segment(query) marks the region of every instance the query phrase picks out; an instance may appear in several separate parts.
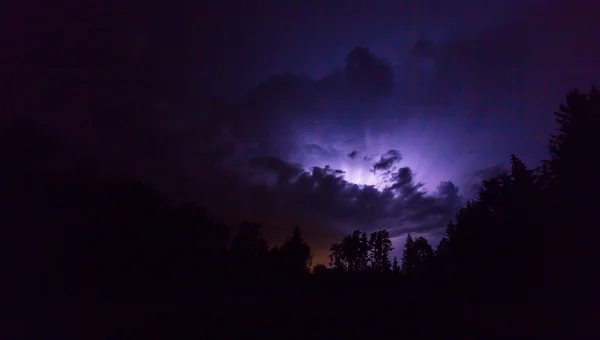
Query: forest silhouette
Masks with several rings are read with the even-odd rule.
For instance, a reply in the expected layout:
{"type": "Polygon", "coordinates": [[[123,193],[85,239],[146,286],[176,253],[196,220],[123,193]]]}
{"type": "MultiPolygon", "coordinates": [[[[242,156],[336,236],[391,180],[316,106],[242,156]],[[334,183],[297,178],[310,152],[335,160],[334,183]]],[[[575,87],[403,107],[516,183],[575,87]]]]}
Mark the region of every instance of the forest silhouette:
{"type": "MultiPolygon", "coordinates": [[[[71,170],[51,171],[44,164],[57,146],[38,125],[20,121],[4,124],[0,136],[3,184],[0,208],[3,215],[2,250],[4,257],[5,292],[12,292],[7,301],[15,310],[9,322],[26,334],[60,334],[77,338],[214,338],[259,337],[296,338],[319,337],[370,337],[396,335],[407,338],[458,337],[463,338],[524,336],[545,333],[572,337],[583,331],[591,302],[596,300],[594,273],[598,250],[597,195],[600,189],[595,161],[600,150],[600,92],[594,86],[587,92],[573,90],[567,94],[565,104],[556,112],[557,130],[548,140],[548,158],[531,167],[511,154],[509,171],[484,181],[477,197],[466,203],[449,223],[438,245],[431,245],[426,238],[408,235],[400,258],[390,258],[393,249],[388,230],[354,231],[330,246],[330,264],[312,264],[311,248],[298,225],[281,245],[269,246],[257,222],[244,221],[232,229],[216,220],[203,208],[192,203],[174,205],[143,182],[102,177],[86,162],[77,163],[71,170]]],[[[376,67],[376,84],[391,82],[385,71],[376,67]]],[[[378,97],[357,85],[356,89],[371,99],[378,97]]],[[[379,96],[390,91],[386,86],[374,90],[379,96]]],[[[361,64],[357,54],[349,54],[353,64],[361,64]]]]}

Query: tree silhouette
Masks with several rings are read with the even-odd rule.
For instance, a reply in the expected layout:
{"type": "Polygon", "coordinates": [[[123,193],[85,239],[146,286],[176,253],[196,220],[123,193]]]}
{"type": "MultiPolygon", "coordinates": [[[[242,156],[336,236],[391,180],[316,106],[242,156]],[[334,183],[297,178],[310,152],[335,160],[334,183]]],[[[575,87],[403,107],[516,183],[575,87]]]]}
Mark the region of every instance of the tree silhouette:
{"type": "Polygon", "coordinates": [[[343,250],[344,249],[345,260],[347,264],[347,270],[350,272],[357,272],[359,269],[360,257],[361,237],[360,231],[357,230],[342,239],[343,250]]]}
{"type": "Polygon", "coordinates": [[[357,271],[366,271],[370,266],[372,262],[372,247],[367,237],[367,233],[363,231],[360,237],[360,241],[358,241],[358,254],[357,267],[357,271]]]}
{"type": "Polygon", "coordinates": [[[389,234],[387,230],[383,229],[372,233],[369,239],[369,245],[371,252],[371,266],[374,271],[381,272],[385,273],[390,271],[391,261],[390,263],[389,255],[393,249],[389,234]]]}
{"type": "Polygon", "coordinates": [[[240,224],[237,234],[234,237],[232,241],[230,250],[233,258],[233,260],[240,270],[247,272],[249,271],[256,270],[260,267],[261,262],[267,254],[268,250],[268,245],[266,240],[262,237],[259,224],[245,221],[240,224]]]}
{"type": "Polygon", "coordinates": [[[456,238],[456,226],[451,220],[446,224],[445,232],[437,246],[435,253],[435,271],[443,276],[450,276],[454,271],[456,257],[456,251],[453,246],[460,242],[456,238]]]}
{"type": "Polygon", "coordinates": [[[551,158],[550,162],[553,174],[557,182],[561,183],[576,182],[582,183],[591,179],[592,171],[589,167],[584,166],[590,151],[596,150],[600,144],[600,138],[597,133],[597,128],[600,124],[600,93],[594,85],[588,93],[582,93],[575,89],[566,95],[566,105],[560,105],[559,111],[555,113],[557,125],[557,133],[550,136],[549,146],[548,146],[551,158]]]}
{"type": "Polygon", "coordinates": [[[187,202],[175,210],[177,226],[183,230],[185,230],[185,234],[192,238],[198,248],[210,253],[223,253],[227,248],[227,241],[229,238],[229,233],[227,227],[213,220],[208,216],[208,212],[203,208],[187,202]]]}
{"type": "Polygon", "coordinates": [[[436,249],[436,255],[441,256],[445,254],[446,253],[451,251],[450,248],[451,240],[453,240],[455,234],[456,226],[452,221],[449,221],[446,226],[444,235],[442,237],[436,249]]]}
{"type": "Polygon", "coordinates": [[[342,243],[335,243],[331,245],[329,259],[330,257],[330,266],[337,271],[341,272],[347,270],[346,256],[344,252],[344,248],[342,243]]]}
{"type": "Polygon", "coordinates": [[[360,230],[356,230],[342,241],[346,248],[345,254],[347,254],[348,270],[352,272],[361,272],[366,270],[369,264],[369,254],[372,249],[370,244],[367,240],[366,232],[360,232],[360,230]]]}
{"type": "Polygon", "coordinates": [[[414,242],[415,247],[417,250],[418,257],[419,259],[419,263],[423,264],[427,263],[433,259],[434,253],[432,248],[424,237],[418,237],[414,242]]]}
{"type": "Polygon", "coordinates": [[[310,267],[312,258],[310,246],[306,243],[301,234],[300,228],[296,226],[293,231],[291,237],[286,240],[280,248],[279,251],[283,261],[285,270],[293,274],[307,274],[310,267]]]}
{"type": "Polygon", "coordinates": [[[332,245],[331,249],[331,265],[337,269],[352,272],[360,272],[365,270],[368,264],[370,247],[365,233],[361,233],[360,230],[356,230],[343,238],[339,244],[332,245]]]}
{"type": "Polygon", "coordinates": [[[414,274],[419,262],[417,249],[416,249],[414,240],[409,232],[406,239],[403,251],[402,260],[402,272],[407,275],[411,275],[414,274]]]}
{"type": "Polygon", "coordinates": [[[340,243],[333,244],[330,248],[330,265],[339,271],[346,271],[355,273],[371,271],[371,272],[388,273],[391,269],[391,262],[389,256],[393,248],[388,232],[386,229],[372,232],[368,238],[366,232],[361,232],[360,230],[356,230],[342,239],[340,243]]]}
{"type": "Polygon", "coordinates": [[[398,261],[397,257],[394,257],[392,263],[392,272],[395,274],[399,274],[401,272],[401,268],[398,261]]]}
{"type": "MultiPolygon", "coordinates": [[[[594,85],[587,94],[576,89],[566,94],[566,103],[561,105],[555,115],[557,126],[557,132],[551,135],[548,147],[551,158],[544,162],[546,166],[544,173],[545,192],[551,196],[547,203],[546,215],[546,226],[543,236],[544,246],[542,250],[547,255],[545,263],[547,264],[545,271],[547,276],[553,275],[552,266],[563,268],[563,280],[556,280],[552,282],[569,288],[574,277],[582,278],[581,282],[592,282],[583,278],[589,275],[584,268],[592,266],[598,256],[589,256],[596,253],[596,246],[600,240],[600,232],[597,227],[597,217],[595,212],[596,200],[590,198],[589,193],[596,193],[600,188],[596,164],[588,162],[600,151],[600,137],[597,132],[600,127],[600,93],[594,85]],[[565,250],[559,255],[551,250],[559,247],[565,250]],[[570,265],[578,262],[577,266],[570,265]],[[569,231],[565,232],[566,225],[569,231]]],[[[585,288],[593,290],[592,285],[578,285],[578,290],[585,288]]]]}
{"type": "Polygon", "coordinates": [[[411,234],[408,234],[403,251],[402,264],[402,271],[407,275],[424,275],[432,264],[434,256],[433,249],[425,238],[421,237],[414,239],[411,234]]]}
{"type": "Polygon", "coordinates": [[[318,264],[314,266],[312,270],[313,275],[319,276],[326,275],[329,271],[329,270],[325,265],[321,264],[318,264]]]}

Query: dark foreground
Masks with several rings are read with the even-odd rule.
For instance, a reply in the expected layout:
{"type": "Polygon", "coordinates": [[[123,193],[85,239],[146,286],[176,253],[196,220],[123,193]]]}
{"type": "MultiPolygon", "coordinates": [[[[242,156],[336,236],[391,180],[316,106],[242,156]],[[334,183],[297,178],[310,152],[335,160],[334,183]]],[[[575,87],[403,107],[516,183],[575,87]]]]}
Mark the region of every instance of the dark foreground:
{"type": "Polygon", "coordinates": [[[209,280],[198,279],[196,289],[182,284],[151,291],[146,288],[126,290],[122,287],[114,289],[96,287],[96,292],[60,293],[53,291],[38,291],[39,296],[29,295],[22,309],[17,308],[5,321],[3,339],[215,339],[252,338],[360,338],[389,337],[413,339],[451,338],[476,339],[552,338],[557,339],[591,338],[595,331],[594,327],[593,301],[560,301],[560,296],[550,300],[540,292],[517,297],[478,289],[461,291],[453,284],[410,281],[406,279],[322,278],[310,277],[288,282],[262,282],[230,284],[211,284],[209,280]]]}

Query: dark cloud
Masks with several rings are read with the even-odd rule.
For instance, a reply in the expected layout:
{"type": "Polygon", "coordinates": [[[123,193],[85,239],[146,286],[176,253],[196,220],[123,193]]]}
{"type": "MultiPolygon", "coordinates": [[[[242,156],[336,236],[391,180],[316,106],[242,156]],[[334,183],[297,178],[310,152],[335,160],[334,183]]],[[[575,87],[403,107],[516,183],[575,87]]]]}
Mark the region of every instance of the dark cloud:
{"type": "MultiPolygon", "coordinates": [[[[288,143],[289,148],[299,148],[298,142],[308,130],[313,131],[327,127],[336,127],[346,132],[339,139],[345,147],[357,141],[347,137],[362,132],[362,121],[368,119],[367,110],[390,97],[393,86],[392,68],[367,48],[350,48],[344,53],[339,54],[338,65],[345,67],[313,79],[303,74],[284,73],[273,76],[253,87],[243,96],[234,100],[234,103],[221,103],[204,107],[203,113],[214,118],[214,121],[227,127],[238,138],[272,144],[288,143]]],[[[332,149],[318,143],[308,143],[304,151],[312,153],[325,151],[325,156],[331,156],[332,149]]]]}
{"type": "MultiPolygon", "coordinates": [[[[510,24],[492,26],[487,29],[454,35],[446,39],[421,39],[411,49],[413,63],[407,65],[406,72],[412,76],[406,78],[412,86],[417,79],[426,80],[428,91],[417,94],[418,88],[407,86],[402,89],[411,93],[408,97],[416,96],[429,105],[477,101],[485,105],[510,100],[533,102],[523,94],[538,96],[542,99],[555,97],[567,90],[560,82],[568,81],[571,86],[588,86],[599,76],[597,68],[593,67],[593,55],[600,55],[600,42],[597,37],[594,20],[584,13],[598,11],[598,5],[591,2],[581,2],[572,7],[565,2],[554,2],[545,5],[532,7],[524,6],[512,14],[510,24]],[[424,69],[414,66],[418,63],[430,62],[430,68],[424,69]],[[527,89],[542,86],[543,92],[538,88],[534,95],[527,89]]],[[[477,111],[483,113],[480,106],[477,111]]]]}
{"type": "Polygon", "coordinates": [[[277,174],[278,182],[281,183],[286,183],[288,182],[302,173],[302,169],[299,165],[286,162],[278,158],[270,156],[264,156],[260,157],[251,158],[250,163],[252,165],[260,167],[266,170],[271,171],[277,174]]]}
{"type": "MultiPolygon", "coordinates": [[[[590,55],[600,55],[597,40],[592,40],[592,21],[586,18],[575,23],[573,19],[588,6],[590,11],[594,5],[565,6],[545,4],[540,6],[512,2],[497,6],[488,2],[484,7],[495,6],[497,11],[478,17],[479,24],[458,29],[459,19],[441,34],[422,32],[401,37],[405,47],[391,53],[377,44],[368,52],[392,58],[395,78],[390,95],[378,102],[360,101],[351,88],[352,79],[377,80],[376,71],[369,77],[350,77],[350,71],[356,70],[361,53],[350,45],[341,46],[329,61],[339,68],[335,71],[310,72],[312,77],[300,74],[286,73],[270,78],[254,89],[232,112],[225,122],[236,137],[251,143],[259,141],[280,147],[280,152],[270,154],[287,159],[293,151],[297,161],[307,165],[328,163],[327,158],[334,159],[345,154],[349,160],[363,158],[364,163],[374,163],[384,150],[411,143],[411,148],[403,149],[404,161],[419,173],[430,190],[441,180],[452,180],[463,188],[463,194],[469,195],[471,189],[462,183],[461,174],[494,162],[516,150],[523,143],[529,144],[521,156],[527,161],[543,157],[548,132],[552,130],[552,108],[568,87],[578,84],[584,79],[594,80],[595,69],[590,62],[593,58],[575,51],[589,45],[590,55]],[[365,135],[368,127],[376,137],[386,131],[398,131],[383,147],[375,146],[365,135]],[[466,160],[465,149],[478,156],[466,160]],[[551,81],[550,74],[555,74],[560,81],[551,81]],[[339,143],[339,150],[332,150],[333,143],[339,143]],[[509,12],[510,16],[501,18],[495,16],[509,12]],[[573,15],[558,17],[561,11],[573,15]],[[309,162],[305,157],[321,157],[309,162]],[[418,123],[405,124],[410,118],[418,123]],[[557,39],[548,39],[548,31],[557,39]],[[531,119],[542,115],[548,119],[531,119]],[[353,140],[355,144],[337,142],[353,140]],[[556,19],[565,25],[555,25],[556,19]],[[564,66],[567,58],[571,67],[564,66]],[[526,116],[519,112],[533,112],[526,116]]],[[[299,71],[308,69],[290,67],[286,70],[299,71]]],[[[376,165],[388,166],[390,159],[376,165]]],[[[310,60],[320,64],[319,56],[310,60]]]]}
{"type": "Polygon", "coordinates": [[[417,190],[423,186],[423,183],[414,184],[413,173],[411,169],[407,167],[403,167],[398,170],[398,172],[393,174],[391,180],[392,178],[393,183],[391,187],[392,189],[401,190],[402,194],[409,197],[417,193],[417,190]]]}
{"type": "Polygon", "coordinates": [[[399,151],[395,150],[389,150],[388,152],[381,156],[380,160],[376,162],[373,166],[373,171],[376,171],[375,172],[380,170],[385,171],[392,169],[394,165],[396,165],[402,158],[402,157],[399,151]]]}
{"type": "Polygon", "coordinates": [[[437,188],[439,196],[444,199],[447,206],[454,206],[457,210],[460,206],[460,204],[462,199],[459,194],[459,188],[450,181],[444,181],[439,184],[437,188]]]}
{"type": "Polygon", "coordinates": [[[447,220],[452,218],[461,201],[457,188],[450,182],[442,182],[437,191],[430,194],[424,191],[421,183],[415,183],[412,171],[408,168],[399,169],[391,178],[395,182],[386,188],[378,189],[372,186],[363,186],[348,182],[344,177],[344,172],[330,167],[313,167],[308,171],[304,170],[298,175],[299,167],[279,159],[270,158],[261,160],[266,169],[272,170],[276,169],[281,173],[286,174],[286,181],[281,180],[275,185],[259,184],[268,187],[269,200],[280,202],[291,213],[316,217],[325,223],[342,230],[357,227],[368,229],[388,228],[393,231],[393,235],[399,235],[411,231],[429,231],[444,227],[447,220]]]}
{"type": "Polygon", "coordinates": [[[346,58],[346,75],[348,83],[353,91],[352,94],[363,100],[371,102],[382,97],[388,96],[392,92],[394,80],[392,67],[387,62],[371,53],[367,47],[356,47],[350,52],[346,58]]]}

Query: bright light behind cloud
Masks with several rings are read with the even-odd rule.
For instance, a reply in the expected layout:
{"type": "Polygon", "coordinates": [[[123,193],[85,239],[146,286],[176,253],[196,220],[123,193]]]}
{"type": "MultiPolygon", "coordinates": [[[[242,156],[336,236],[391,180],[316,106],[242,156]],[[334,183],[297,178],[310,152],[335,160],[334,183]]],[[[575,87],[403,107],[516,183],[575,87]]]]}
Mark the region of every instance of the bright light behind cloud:
{"type": "Polygon", "coordinates": [[[378,189],[382,188],[382,183],[381,178],[365,167],[348,165],[342,165],[339,169],[345,172],[344,177],[347,181],[355,184],[364,185],[368,185],[377,187],[378,189]]]}
{"type": "MultiPolygon", "coordinates": [[[[459,131],[452,121],[440,119],[426,121],[406,120],[390,124],[376,123],[366,125],[361,129],[351,129],[334,125],[316,130],[302,131],[295,140],[299,148],[296,153],[288,155],[290,159],[303,165],[307,170],[314,166],[323,167],[327,166],[344,171],[344,178],[349,182],[361,185],[369,185],[382,189],[391,184],[384,177],[381,172],[373,173],[373,165],[390,150],[398,150],[402,157],[396,168],[409,167],[413,172],[415,182],[422,182],[427,192],[434,192],[441,181],[451,181],[460,186],[462,173],[461,165],[471,165],[470,148],[477,149],[477,146],[466,142],[457,143],[466,138],[464,131],[459,131]],[[348,156],[353,151],[357,151],[353,158],[348,156]],[[302,146],[314,146],[309,149],[302,146]]],[[[483,168],[490,164],[477,164],[476,167],[483,168]]]]}

